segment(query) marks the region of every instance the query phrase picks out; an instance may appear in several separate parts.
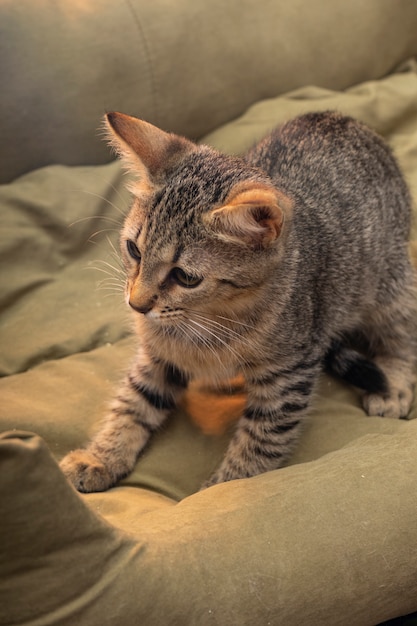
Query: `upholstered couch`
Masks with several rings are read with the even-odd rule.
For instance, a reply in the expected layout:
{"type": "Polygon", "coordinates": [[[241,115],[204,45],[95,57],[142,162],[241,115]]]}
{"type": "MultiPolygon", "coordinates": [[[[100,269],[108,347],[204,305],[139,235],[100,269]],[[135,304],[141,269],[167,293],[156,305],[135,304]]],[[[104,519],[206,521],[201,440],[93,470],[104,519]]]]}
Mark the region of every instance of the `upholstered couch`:
{"type": "MultiPolygon", "coordinates": [[[[412,623],[417,607],[417,419],[416,403],[407,421],[365,416],[358,391],[324,375],[308,426],[289,466],[251,479],[232,482],[197,492],[221,457],[244,399],[242,391],[225,397],[195,386],[168,425],[156,436],[130,477],[108,492],[80,496],[65,480],[56,461],[91,435],[135,347],[120,287],[120,269],[114,251],[118,229],[129,203],[125,176],[97,131],[104,111],[117,109],[230,152],[239,153],[274,126],[295,115],[310,110],[337,109],[360,118],[382,133],[392,146],[417,199],[417,39],[417,3],[405,0],[207,0],[3,0],[0,4],[0,259],[0,370],[0,624],[25,626],[250,625],[374,625],[405,615],[398,623],[412,623]]],[[[414,225],[411,247],[417,261],[417,233],[414,225]]]]}

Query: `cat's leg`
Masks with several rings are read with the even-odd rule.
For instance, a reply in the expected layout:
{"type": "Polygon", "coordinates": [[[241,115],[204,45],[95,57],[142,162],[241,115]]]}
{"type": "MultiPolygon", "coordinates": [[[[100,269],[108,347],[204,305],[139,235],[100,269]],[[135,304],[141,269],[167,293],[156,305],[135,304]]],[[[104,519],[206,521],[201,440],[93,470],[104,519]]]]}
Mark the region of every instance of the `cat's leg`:
{"type": "Polygon", "coordinates": [[[396,418],[405,418],[409,412],[414,395],[417,342],[416,331],[417,315],[415,293],[412,285],[408,290],[404,289],[400,295],[388,305],[377,307],[372,316],[367,318],[364,331],[370,343],[373,354],[373,360],[384,374],[387,381],[387,389],[380,393],[365,393],[363,397],[363,404],[367,414],[396,418]]]}
{"type": "Polygon", "coordinates": [[[60,463],[61,469],[73,485],[81,492],[103,491],[114,485],[117,481],[129,474],[133,469],[139,454],[143,449],[151,436],[161,425],[171,411],[175,408],[177,401],[187,384],[186,376],[173,365],[159,360],[153,362],[148,359],[145,354],[141,354],[122,384],[108,414],[105,418],[101,427],[85,448],[70,452],[60,463]]]}
{"type": "Polygon", "coordinates": [[[334,375],[361,389],[370,393],[385,393],[388,388],[388,383],[384,374],[372,359],[366,357],[360,352],[355,349],[352,349],[350,341],[346,342],[337,338],[332,343],[331,347],[325,358],[325,365],[327,370],[334,375]]]}
{"type": "Polygon", "coordinates": [[[291,454],[297,441],[308,411],[312,395],[321,369],[322,355],[308,356],[290,367],[271,369],[257,378],[251,376],[247,377],[247,405],[220,466],[203,486],[205,488],[214,484],[240,478],[249,477],[281,467],[291,454]]]}

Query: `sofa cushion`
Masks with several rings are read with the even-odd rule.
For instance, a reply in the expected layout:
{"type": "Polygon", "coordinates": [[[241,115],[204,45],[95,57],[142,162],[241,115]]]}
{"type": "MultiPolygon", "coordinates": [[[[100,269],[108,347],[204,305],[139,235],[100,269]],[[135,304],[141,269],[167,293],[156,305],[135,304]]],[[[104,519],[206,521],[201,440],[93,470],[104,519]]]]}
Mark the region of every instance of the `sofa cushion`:
{"type": "Polygon", "coordinates": [[[414,3],[370,0],[365,3],[360,0],[317,0],[313,2],[277,0],[258,3],[248,0],[213,1],[208,4],[193,1],[135,0],[120,2],[101,0],[99,5],[93,0],[6,0],[0,4],[0,74],[4,87],[0,101],[1,155],[0,182],[8,182],[20,174],[51,163],[78,165],[103,163],[109,160],[109,154],[96,131],[104,111],[118,110],[138,116],[166,129],[197,138],[243,113],[247,107],[261,99],[276,96],[307,84],[333,89],[343,89],[363,81],[384,76],[410,56],[417,54],[417,11],[414,3]]]}

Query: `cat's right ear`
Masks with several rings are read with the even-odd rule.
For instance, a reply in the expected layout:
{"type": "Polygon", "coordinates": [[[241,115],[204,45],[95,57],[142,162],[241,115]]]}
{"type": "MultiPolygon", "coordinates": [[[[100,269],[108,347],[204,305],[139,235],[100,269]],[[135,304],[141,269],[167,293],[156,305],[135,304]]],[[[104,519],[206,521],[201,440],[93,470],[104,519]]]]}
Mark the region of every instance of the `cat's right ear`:
{"type": "Polygon", "coordinates": [[[161,178],[167,170],[174,166],[186,153],[195,149],[194,144],[183,137],[165,132],[151,124],[137,118],[117,112],[107,113],[104,120],[106,136],[111,144],[127,167],[142,178],[150,181],[155,181],[161,178]]]}

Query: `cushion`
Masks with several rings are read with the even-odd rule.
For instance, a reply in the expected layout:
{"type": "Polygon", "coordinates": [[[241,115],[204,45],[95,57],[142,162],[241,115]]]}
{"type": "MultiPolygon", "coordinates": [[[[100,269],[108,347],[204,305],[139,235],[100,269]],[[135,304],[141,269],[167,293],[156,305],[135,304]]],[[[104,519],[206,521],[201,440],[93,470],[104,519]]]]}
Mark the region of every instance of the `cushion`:
{"type": "Polygon", "coordinates": [[[176,503],[159,493],[135,487],[118,487],[105,494],[92,494],[80,499],[67,483],[41,439],[24,433],[13,433],[0,439],[2,516],[0,522],[0,624],[34,624],[84,625],[237,624],[376,624],[382,620],[416,608],[416,584],[417,558],[415,528],[416,493],[415,489],[417,422],[413,421],[401,435],[367,435],[348,446],[311,463],[304,463],[247,480],[220,485],[176,503]]]}
{"type": "Polygon", "coordinates": [[[417,54],[417,11],[414,2],[402,2],[400,11],[396,2],[376,0],[291,1],[277,0],[259,3],[248,0],[213,1],[207,4],[190,0],[132,0],[124,2],[85,0],[4,0],[0,4],[0,74],[3,86],[0,108],[3,159],[0,171],[0,182],[7,182],[19,175],[51,163],[94,164],[108,162],[110,154],[96,132],[98,121],[106,110],[118,110],[141,117],[165,129],[198,138],[243,113],[248,106],[260,100],[309,84],[332,89],[343,89],[363,81],[382,77],[410,56],[417,54]]]}
{"type": "MultiPolygon", "coordinates": [[[[391,420],[365,416],[356,390],[324,375],[308,425],[289,466],[273,472],[196,492],[222,457],[244,398],[240,392],[224,398],[196,385],[166,427],[158,433],[130,476],[106,493],[78,495],[65,480],[56,462],[67,451],[87,441],[133,353],[135,342],[121,292],[120,269],[114,251],[118,227],[129,202],[118,162],[94,167],[50,166],[28,174],[0,189],[3,225],[0,241],[2,317],[0,327],[1,365],[0,445],[2,514],[0,520],[0,624],[162,624],[366,624],[370,626],[417,610],[417,532],[416,528],[417,414],[415,401],[409,420],[391,420]]],[[[364,83],[345,92],[309,87],[255,105],[243,116],[205,139],[229,151],[241,151],[277,122],[305,110],[334,108],[357,115],[382,132],[394,148],[415,195],[417,188],[417,73],[411,63],[403,71],[381,80],[364,83]]],[[[417,237],[414,229],[412,247],[416,253],[417,237]]]]}

